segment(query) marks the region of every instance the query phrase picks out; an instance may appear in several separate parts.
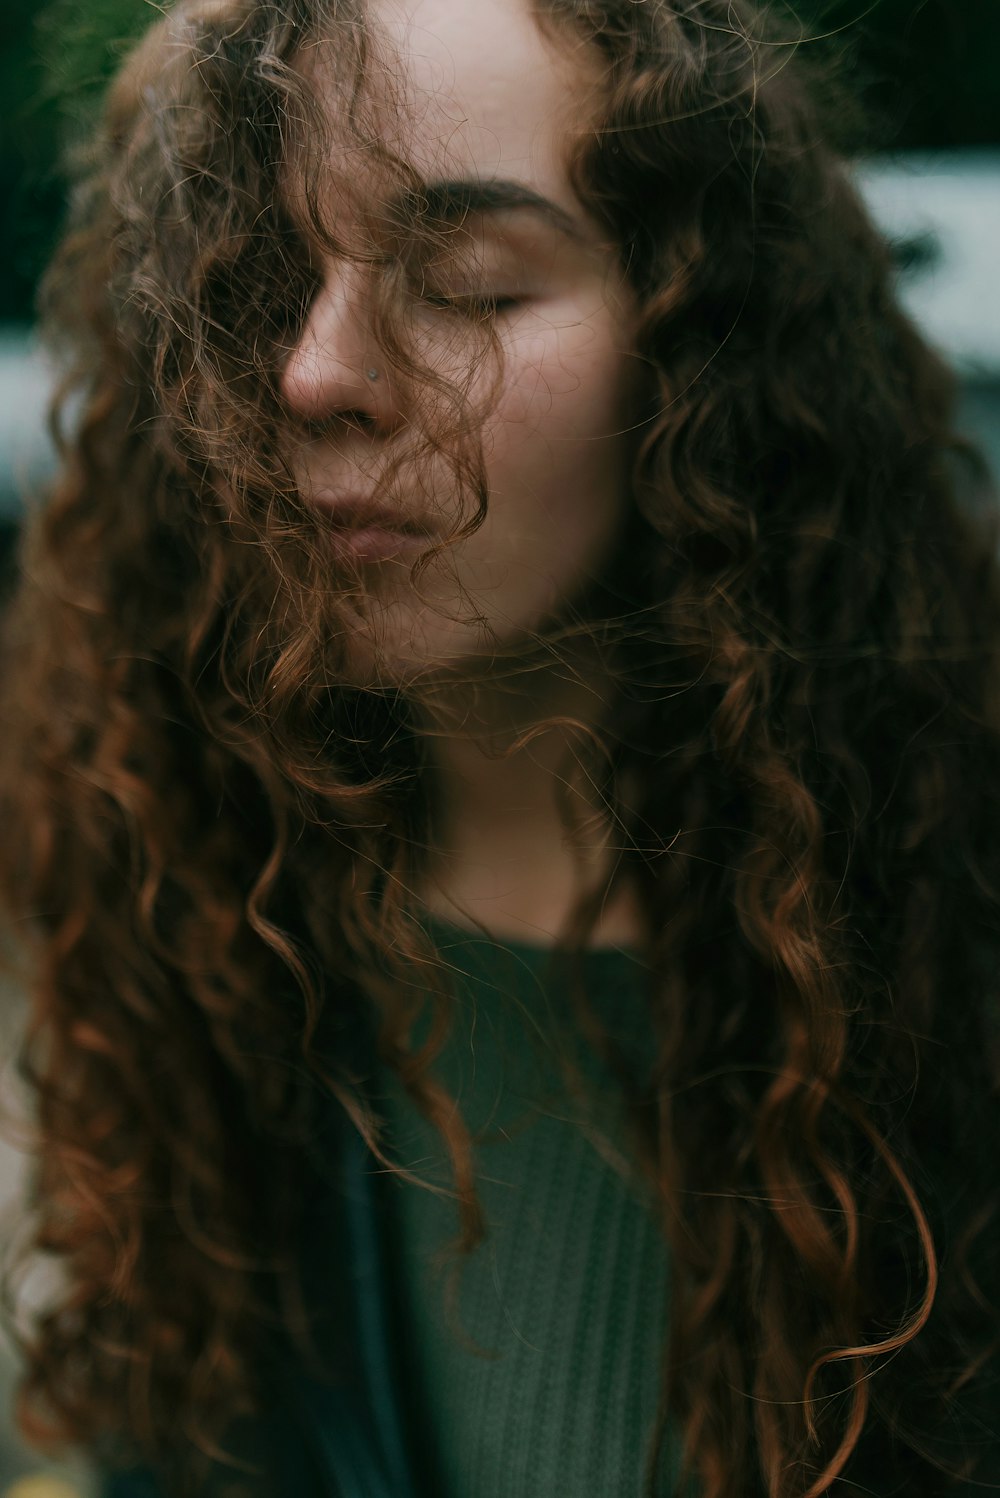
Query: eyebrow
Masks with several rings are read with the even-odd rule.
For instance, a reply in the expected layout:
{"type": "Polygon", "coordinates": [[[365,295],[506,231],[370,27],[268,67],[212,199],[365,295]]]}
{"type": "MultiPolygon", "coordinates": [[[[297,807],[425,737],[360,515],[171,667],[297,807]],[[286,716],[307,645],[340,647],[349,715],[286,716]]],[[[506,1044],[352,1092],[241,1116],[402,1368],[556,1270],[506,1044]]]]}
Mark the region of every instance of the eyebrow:
{"type": "Polygon", "coordinates": [[[542,217],[566,237],[578,243],[584,238],[581,228],[570,214],[558,205],[521,182],[496,178],[487,180],[473,179],[449,179],[424,183],[420,189],[405,191],[399,204],[411,214],[448,223],[459,223],[470,213],[491,213],[519,209],[531,211],[542,217]]]}

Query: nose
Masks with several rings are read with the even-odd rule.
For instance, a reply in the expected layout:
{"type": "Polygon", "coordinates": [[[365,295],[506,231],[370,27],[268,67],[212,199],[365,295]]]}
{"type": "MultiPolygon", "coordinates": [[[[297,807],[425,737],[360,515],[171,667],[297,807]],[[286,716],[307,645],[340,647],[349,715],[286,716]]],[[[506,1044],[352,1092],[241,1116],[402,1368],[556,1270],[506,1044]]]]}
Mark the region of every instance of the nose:
{"type": "Polygon", "coordinates": [[[321,422],[340,416],[375,427],[392,427],[399,418],[388,373],[376,351],[371,331],[371,305],[363,266],[335,264],[328,267],[297,340],[279,375],[279,392],[289,410],[307,422],[321,422]]]}

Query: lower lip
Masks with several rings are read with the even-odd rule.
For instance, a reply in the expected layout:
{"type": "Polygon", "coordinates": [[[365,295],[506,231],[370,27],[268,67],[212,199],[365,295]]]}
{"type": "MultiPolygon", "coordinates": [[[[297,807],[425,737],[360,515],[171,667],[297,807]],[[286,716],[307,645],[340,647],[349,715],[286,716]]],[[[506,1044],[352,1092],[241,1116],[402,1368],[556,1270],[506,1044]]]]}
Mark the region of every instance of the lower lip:
{"type": "Polygon", "coordinates": [[[334,545],[339,554],[357,561],[372,562],[385,560],[395,557],[414,554],[427,549],[433,544],[432,538],[426,535],[399,531],[379,526],[335,529],[332,534],[334,545]]]}

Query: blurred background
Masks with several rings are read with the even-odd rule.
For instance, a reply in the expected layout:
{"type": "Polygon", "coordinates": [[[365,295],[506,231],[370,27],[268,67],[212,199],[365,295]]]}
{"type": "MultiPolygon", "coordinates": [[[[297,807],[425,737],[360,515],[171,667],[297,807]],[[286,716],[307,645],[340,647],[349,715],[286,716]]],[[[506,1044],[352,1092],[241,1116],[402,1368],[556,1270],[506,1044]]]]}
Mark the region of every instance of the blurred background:
{"type": "MultiPolygon", "coordinates": [[[[1000,0],[785,0],[784,7],[799,17],[809,47],[834,58],[851,86],[858,117],[848,122],[854,169],[872,210],[894,246],[901,297],[961,377],[960,427],[983,445],[996,471],[1000,471],[1000,160],[1000,0]]],[[[53,0],[6,0],[0,65],[0,243],[0,594],[14,576],[16,539],[26,495],[41,488],[52,463],[44,419],[50,380],[33,332],[36,286],[63,219],[68,179],[66,163],[85,134],[115,63],[161,8],[144,0],[53,0]]],[[[18,1368],[14,1349],[0,1332],[0,1498],[87,1498],[94,1488],[83,1463],[50,1461],[27,1450],[14,1431],[11,1398],[18,1368]]],[[[0,1127],[0,1221],[5,1245],[22,1226],[30,1174],[14,1127],[0,1127]]],[[[22,1020],[17,993],[0,989],[0,1110],[4,1117],[22,1107],[15,1071],[17,1033],[22,1020]]]]}

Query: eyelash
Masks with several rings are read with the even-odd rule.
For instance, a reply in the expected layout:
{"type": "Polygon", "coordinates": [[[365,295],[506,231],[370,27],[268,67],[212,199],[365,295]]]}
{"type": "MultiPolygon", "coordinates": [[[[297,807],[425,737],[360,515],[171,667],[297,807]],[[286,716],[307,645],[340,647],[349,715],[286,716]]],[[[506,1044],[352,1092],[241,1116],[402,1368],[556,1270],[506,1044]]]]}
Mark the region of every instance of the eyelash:
{"type": "Polygon", "coordinates": [[[467,315],[477,314],[491,317],[499,315],[520,305],[521,299],[513,296],[493,296],[489,294],[475,295],[470,294],[450,296],[439,294],[425,293],[424,300],[428,305],[443,310],[451,310],[461,312],[467,315]]]}

